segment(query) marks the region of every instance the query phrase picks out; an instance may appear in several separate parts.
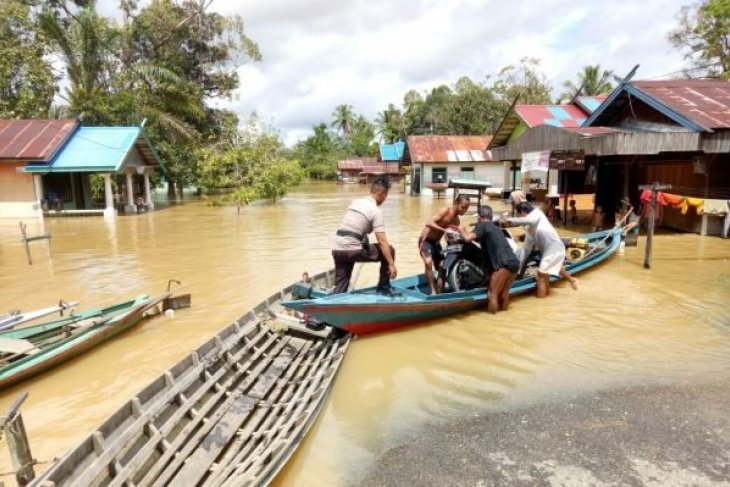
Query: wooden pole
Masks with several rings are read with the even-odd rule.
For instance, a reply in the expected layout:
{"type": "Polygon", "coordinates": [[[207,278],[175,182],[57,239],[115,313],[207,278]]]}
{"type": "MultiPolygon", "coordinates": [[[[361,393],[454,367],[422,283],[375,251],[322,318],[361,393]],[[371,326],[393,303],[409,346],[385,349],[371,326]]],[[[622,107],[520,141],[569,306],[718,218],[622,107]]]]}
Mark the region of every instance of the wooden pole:
{"type": "Polygon", "coordinates": [[[31,482],[35,477],[35,473],[33,467],[34,461],[31,454],[28,440],[22,417],[19,410],[21,405],[29,397],[27,392],[20,395],[10,407],[4,416],[0,420],[0,426],[5,434],[6,440],[10,453],[12,465],[15,472],[18,485],[23,486],[31,482]]]}
{"type": "Polygon", "coordinates": [[[651,261],[653,246],[653,236],[655,224],[655,220],[657,200],[658,193],[660,190],[671,189],[671,185],[655,182],[651,185],[643,185],[639,186],[639,189],[644,190],[650,189],[652,192],[649,214],[649,218],[647,230],[647,241],[645,251],[644,268],[649,269],[651,268],[651,261]]]}

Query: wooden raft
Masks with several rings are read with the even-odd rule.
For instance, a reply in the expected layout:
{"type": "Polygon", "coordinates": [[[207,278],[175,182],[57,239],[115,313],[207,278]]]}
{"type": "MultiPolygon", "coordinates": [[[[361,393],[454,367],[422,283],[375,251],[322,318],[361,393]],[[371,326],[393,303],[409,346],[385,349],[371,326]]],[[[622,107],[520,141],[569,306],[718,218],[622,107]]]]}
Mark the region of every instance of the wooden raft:
{"type": "MultiPolygon", "coordinates": [[[[135,486],[194,485],[217,486],[265,485],[272,479],[292,454],[315,419],[327,396],[350,341],[350,336],[337,339],[326,338],[327,332],[314,332],[296,324],[296,319],[272,322],[272,311],[292,289],[288,288],[263,302],[213,337],[135,396],[79,445],[40,476],[32,485],[53,486],[135,486]]],[[[320,274],[315,280],[332,279],[329,275],[320,274]]]]}

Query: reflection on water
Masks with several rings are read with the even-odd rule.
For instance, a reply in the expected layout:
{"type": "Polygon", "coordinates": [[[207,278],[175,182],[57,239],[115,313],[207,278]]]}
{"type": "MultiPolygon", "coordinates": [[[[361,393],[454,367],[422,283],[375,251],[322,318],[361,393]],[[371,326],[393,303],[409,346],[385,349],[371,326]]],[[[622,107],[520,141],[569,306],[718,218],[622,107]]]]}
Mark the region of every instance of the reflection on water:
{"type": "MultiPolygon", "coordinates": [[[[492,316],[479,311],[388,334],[358,340],[351,347],[330,398],[306,441],[276,482],[281,485],[339,485],[355,483],[378,455],[414,434],[424,422],[446,421],[487,409],[515,407],[570,391],[588,391],[617,385],[685,380],[730,372],[730,317],[726,308],[730,292],[730,241],[689,235],[659,235],[655,242],[653,270],[643,270],[643,243],[582,276],[579,292],[558,284],[549,299],[539,301],[530,296],[515,299],[509,312],[492,316]]],[[[2,393],[0,409],[6,408],[20,390],[31,392],[23,410],[35,458],[46,461],[80,440],[139,389],[237,316],[278,289],[299,278],[302,271],[316,272],[331,267],[330,239],[350,198],[365,191],[364,185],[307,184],[276,205],[254,205],[237,214],[235,209],[190,203],[149,214],[118,218],[108,223],[100,218],[46,219],[46,230],[52,233],[52,260],[41,242],[32,243],[35,266],[28,266],[16,221],[0,221],[0,310],[41,308],[63,298],[77,300],[84,306],[111,303],[133,295],[163,291],[169,278],[178,278],[193,296],[193,308],[178,312],[173,319],[154,319],[63,366],[2,393]]],[[[422,223],[446,201],[411,197],[394,190],[384,206],[389,238],[397,250],[400,275],[422,271],[416,243],[422,223]]],[[[377,281],[377,265],[365,265],[357,280],[360,287],[377,281]]],[[[37,222],[27,221],[30,234],[41,232],[37,222]]],[[[0,469],[9,470],[3,451],[0,469]]]]}

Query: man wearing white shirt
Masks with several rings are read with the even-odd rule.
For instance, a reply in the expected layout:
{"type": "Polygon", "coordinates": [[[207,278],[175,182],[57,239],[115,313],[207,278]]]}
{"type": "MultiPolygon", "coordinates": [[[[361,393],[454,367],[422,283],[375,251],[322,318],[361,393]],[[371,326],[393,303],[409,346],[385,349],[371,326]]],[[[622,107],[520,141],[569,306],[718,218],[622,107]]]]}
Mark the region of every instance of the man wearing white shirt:
{"type": "Polygon", "coordinates": [[[398,275],[394,260],[395,252],[387,239],[382,211],[380,207],[387,197],[390,184],[383,178],[377,178],[371,184],[369,196],[354,200],[350,205],[337,231],[332,253],[335,264],[335,285],[334,294],[347,292],[355,262],[381,262],[380,275],[377,289],[379,293],[387,295],[395,294],[390,285],[390,279],[394,279],[398,275]],[[367,240],[367,235],[372,232],[376,235],[377,244],[370,244],[367,240]]]}
{"type": "Polygon", "coordinates": [[[540,210],[532,207],[531,203],[523,202],[515,205],[519,217],[508,218],[507,222],[511,225],[525,225],[527,236],[524,256],[530,255],[527,246],[531,244],[540,252],[541,256],[536,279],[537,283],[537,297],[542,298],[549,295],[550,275],[564,277],[570,284],[572,288],[577,290],[578,280],[569,274],[563,267],[565,256],[565,246],[545,214],[540,210]]]}

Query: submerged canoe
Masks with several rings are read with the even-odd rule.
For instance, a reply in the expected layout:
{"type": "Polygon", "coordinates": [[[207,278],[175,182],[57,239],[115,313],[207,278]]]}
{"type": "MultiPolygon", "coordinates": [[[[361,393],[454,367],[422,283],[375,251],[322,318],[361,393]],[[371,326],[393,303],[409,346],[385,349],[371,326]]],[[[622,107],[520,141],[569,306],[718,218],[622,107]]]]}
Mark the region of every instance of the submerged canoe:
{"type": "MultiPolygon", "coordinates": [[[[387,331],[399,327],[448,316],[486,305],[488,291],[484,288],[430,295],[426,276],[422,274],[394,280],[391,284],[399,294],[392,297],[378,294],[375,287],[334,295],[323,288],[304,286],[295,289],[289,300],[284,302],[283,306],[314,318],[321,323],[358,335],[387,331]],[[296,299],[303,296],[310,299],[296,299]]],[[[566,266],[571,274],[578,273],[608,259],[619,247],[621,239],[621,228],[577,236],[586,241],[588,249],[582,257],[566,266]]],[[[521,294],[536,288],[535,277],[527,277],[514,282],[510,291],[511,295],[521,294]]]]}
{"type": "MultiPolygon", "coordinates": [[[[269,483],[293,453],[316,418],[326,399],[350,341],[350,335],[339,338],[328,337],[328,331],[311,331],[296,318],[280,312],[282,297],[291,295],[291,286],[275,294],[236,320],[146,387],[117,411],[96,430],[39,477],[34,485],[52,486],[109,485],[190,485],[224,486],[263,485],[269,483]]],[[[331,274],[315,275],[315,281],[324,284],[331,274]]]]}
{"type": "Polygon", "coordinates": [[[58,365],[76,356],[139,323],[148,311],[169,295],[165,294],[154,298],[145,295],[104,308],[95,308],[37,325],[0,332],[0,389],[4,388],[58,365]]]}

